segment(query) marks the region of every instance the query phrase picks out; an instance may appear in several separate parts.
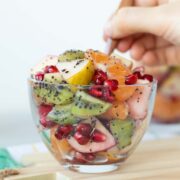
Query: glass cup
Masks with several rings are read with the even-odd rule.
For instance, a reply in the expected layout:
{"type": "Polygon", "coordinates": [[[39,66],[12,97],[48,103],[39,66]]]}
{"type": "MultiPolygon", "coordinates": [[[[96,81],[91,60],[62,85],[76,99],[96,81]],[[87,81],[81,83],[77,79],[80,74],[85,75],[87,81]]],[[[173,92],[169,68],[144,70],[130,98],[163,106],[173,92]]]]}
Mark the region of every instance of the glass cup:
{"type": "Polygon", "coordinates": [[[92,94],[92,85],[84,86],[75,86],[67,84],[52,84],[29,79],[28,81],[29,87],[30,101],[33,119],[44,143],[53,155],[63,166],[75,171],[86,173],[99,173],[112,171],[118,168],[132,153],[142,138],[151,119],[153,110],[157,84],[156,79],[151,83],[138,84],[134,85],[119,85],[118,89],[114,91],[114,95],[110,96],[107,86],[96,86],[98,92],[102,92],[106,95],[103,99],[99,98],[97,93],[92,94]]]}

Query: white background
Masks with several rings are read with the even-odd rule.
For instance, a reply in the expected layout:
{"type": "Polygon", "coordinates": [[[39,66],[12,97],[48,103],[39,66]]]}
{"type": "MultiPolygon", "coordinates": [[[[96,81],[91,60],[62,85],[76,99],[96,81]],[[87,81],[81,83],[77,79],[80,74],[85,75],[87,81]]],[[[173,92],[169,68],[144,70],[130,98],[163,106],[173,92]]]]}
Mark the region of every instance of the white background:
{"type": "MultiPolygon", "coordinates": [[[[29,69],[33,66],[43,57],[48,54],[58,54],[67,49],[73,49],[71,48],[82,49],[90,48],[103,50],[105,45],[102,39],[102,35],[103,27],[107,19],[114,10],[118,6],[119,0],[0,0],[0,147],[34,142],[40,140],[32,120],[30,110],[28,96],[27,80],[29,69]]],[[[175,125],[169,126],[155,125],[153,124],[150,128],[145,138],[160,137],[167,137],[172,134],[180,134],[179,130],[180,126],[175,125]]]]}
{"type": "Polygon", "coordinates": [[[29,106],[27,88],[27,84],[28,70],[46,54],[60,54],[63,50],[73,48],[82,49],[91,48],[103,50],[104,44],[102,37],[103,26],[106,20],[116,7],[120,0],[38,0],[0,0],[0,147],[3,146],[34,142],[39,139],[31,118],[30,110],[29,106]]]}

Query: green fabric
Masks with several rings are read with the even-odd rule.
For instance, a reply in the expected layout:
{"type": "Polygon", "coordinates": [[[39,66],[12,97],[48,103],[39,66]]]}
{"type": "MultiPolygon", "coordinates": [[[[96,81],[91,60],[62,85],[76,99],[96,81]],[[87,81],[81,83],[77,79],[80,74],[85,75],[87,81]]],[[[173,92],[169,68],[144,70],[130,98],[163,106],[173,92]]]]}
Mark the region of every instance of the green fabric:
{"type": "Polygon", "coordinates": [[[12,156],[10,154],[6,149],[0,149],[0,169],[11,168],[15,168],[22,167],[22,165],[14,160],[12,156]]]}

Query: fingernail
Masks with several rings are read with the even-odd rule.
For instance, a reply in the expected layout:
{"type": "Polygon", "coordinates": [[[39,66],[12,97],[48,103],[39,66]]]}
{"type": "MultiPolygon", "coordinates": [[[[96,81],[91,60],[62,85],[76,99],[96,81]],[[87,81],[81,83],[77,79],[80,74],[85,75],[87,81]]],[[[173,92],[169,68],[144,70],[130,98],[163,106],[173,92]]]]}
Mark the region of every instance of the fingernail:
{"type": "Polygon", "coordinates": [[[104,30],[105,34],[110,37],[112,36],[112,28],[111,21],[108,21],[105,25],[104,30]]]}

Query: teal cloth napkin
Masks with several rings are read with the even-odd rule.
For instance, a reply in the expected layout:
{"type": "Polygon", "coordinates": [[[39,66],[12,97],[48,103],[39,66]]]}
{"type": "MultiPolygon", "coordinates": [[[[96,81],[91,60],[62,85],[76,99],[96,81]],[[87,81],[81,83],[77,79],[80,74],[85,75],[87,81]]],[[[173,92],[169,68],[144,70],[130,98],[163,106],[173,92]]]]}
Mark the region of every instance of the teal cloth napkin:
{"type": "Polygon", "coordinates": [[[6,149],[2,148],[1,150],[0,148],[0,169],[13,168],[19,168],[24,166],[22,164],[15,161],[11,155],[6,149]]]}

